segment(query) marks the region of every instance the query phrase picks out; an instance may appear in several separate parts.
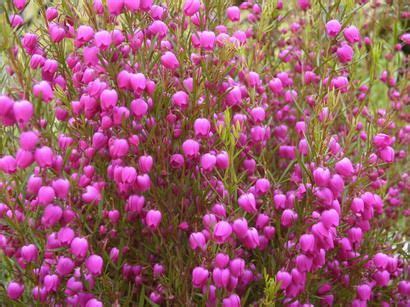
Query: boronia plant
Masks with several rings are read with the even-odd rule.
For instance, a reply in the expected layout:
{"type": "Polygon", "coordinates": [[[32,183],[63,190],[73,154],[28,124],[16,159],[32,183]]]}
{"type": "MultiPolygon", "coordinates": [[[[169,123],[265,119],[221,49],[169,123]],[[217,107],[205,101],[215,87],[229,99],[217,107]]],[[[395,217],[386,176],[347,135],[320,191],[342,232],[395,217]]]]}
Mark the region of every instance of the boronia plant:
{"type": "Polygon", "coordinates": [[[226,0],[7,0],[1,1],[0,154],[0,306],[224,306],[410,306],[409,247],[410,183],[408,154],[410,141],[409,3],[404,0],[251,0],[242,3],[226,0]]]}

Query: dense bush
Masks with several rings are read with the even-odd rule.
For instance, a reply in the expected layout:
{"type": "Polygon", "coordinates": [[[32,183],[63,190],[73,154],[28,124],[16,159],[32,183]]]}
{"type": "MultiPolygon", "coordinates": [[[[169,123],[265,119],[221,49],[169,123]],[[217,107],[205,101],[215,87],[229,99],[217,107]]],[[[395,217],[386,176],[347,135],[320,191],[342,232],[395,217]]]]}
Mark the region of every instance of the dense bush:
{"type": "Polygon", "coordinates": [[[405,1],[304,0],[292,1],[272,0],[245,2],[237,6],[229,0],[63,0],[48,4],[41,0],[3,0],[0,34],[2,58],[5,70],[0,80],[0,151],[0,305],[115,306],[142,305],[195,306],[243,306],[247,305],[328,306],[410,306],[408,226],[410,187],[408,152],[410,142],[408,28],[410,10],[405,1]]]}

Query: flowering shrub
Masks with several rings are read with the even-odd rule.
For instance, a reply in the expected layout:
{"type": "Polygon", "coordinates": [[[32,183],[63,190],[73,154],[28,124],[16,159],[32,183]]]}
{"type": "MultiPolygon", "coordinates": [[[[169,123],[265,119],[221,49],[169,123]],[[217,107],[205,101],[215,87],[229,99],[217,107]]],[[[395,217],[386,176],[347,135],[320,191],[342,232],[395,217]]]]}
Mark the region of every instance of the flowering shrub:
{"type": "Polygon", "coordinates": [[[410,8],[399,1],[311,1],[251,0],[236,6],[228,0],[66,0],[47,5],[43,0],[4,0],[2,5],[1,44],[5,73],[1,80],[0,113],[1,128],[0,189],[0,300],[4,306],[23,303],[65,306],[127,306],[131,305],[208,306],[282,305],[291,306],[364,306],[368,305],[408,306],[410,302],[408,227],[410,181],[407,154],[410,139],[408,50],[410,8]]]}

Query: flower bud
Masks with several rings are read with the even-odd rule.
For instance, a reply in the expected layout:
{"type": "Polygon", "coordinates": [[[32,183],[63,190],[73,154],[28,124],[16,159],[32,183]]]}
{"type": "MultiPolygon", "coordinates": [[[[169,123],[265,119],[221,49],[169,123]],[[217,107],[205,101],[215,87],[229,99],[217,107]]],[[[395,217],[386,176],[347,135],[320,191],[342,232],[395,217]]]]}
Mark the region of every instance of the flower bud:
{"type": "Polygon", "coordinates": [[[247,233],[248,229],[248,224],[246,219],[244,218],[238,218],[240,219],[236,219],[233,223],[233,230],[238,237],[241,238],[245,237],[247,233]]]}
{"type": "Polygon", "coordinates": [[[249,248],[253,249],[257,248],[260,244],[259,235],[257,229],[253,227],[252,227],[250,228],[249,228],[244,239],[245,246],[249,248]]]}
{"type": "Polygon", "coordinates": [[[271,186],[269,180],[265,178],[260,178],[262,179],[258,179],[255,184],[255,188],[258,193],[262,195],[265,195],[269,191],[271,186]]]}
{"type": "Polygon", "coordinates": [[[110,32],[103,30],[102,31],[96,32],[94,35],[94,40],[95,46],[101,50],[105,50],[109,48],[112,42],[112,36],[110,32]]]}
{"type": "Polygon", "coordinates": [[[389,260],[389,256],[383,253],[377,253],[373,258],[373,262],[378,269],[381,270],[385,269],[387,267],[389,260]]]}
{"type": "Polygon", "coordinates": [[[242,275],[245,269],[245,262],[243,259],[239,258],[234,258],[236,259],[231,260],[229,264],[229,267],[230,271],[233,276],[238,277],[242,275]]]}
{"type": "Polygon", "coordinates": [[[144,196],[134,195],[130,195],[127,201],[126,210],[126,211],[133,212],[141,213],[145,203],[145,199],[144,196]]]}
{"type": "Polygon", "coordinates": [[[70,187],[70,183],[69,180],[60,178],[60,179],[55,180],[52,182],[52,186],[55,192],[57,197],[61,199],[66,199],[68,195],[70,187]]]}

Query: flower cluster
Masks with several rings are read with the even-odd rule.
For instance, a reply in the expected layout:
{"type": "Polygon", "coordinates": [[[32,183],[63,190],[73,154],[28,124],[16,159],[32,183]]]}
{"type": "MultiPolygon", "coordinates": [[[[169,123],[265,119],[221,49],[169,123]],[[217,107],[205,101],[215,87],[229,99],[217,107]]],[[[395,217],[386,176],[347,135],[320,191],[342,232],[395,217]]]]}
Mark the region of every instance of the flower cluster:
{"type": "Polygon", "coordinates": [[[1,146],[0,169],[0,249],[2,282],[0,294],[1,302],[34,302],[55,305],[95,307],[136,303],[181,306],[202,305],[231,307],[278,302],[287,306],[342,305],[406,306],[410,303],[409,258],[406,248],[405,222],[410,212],[410,177],[405,169],[410,141],[408,63],[409,34],[402,29],[399,20],[408,20],[410,13],[387,1],[329,1],[328,5],[308,0],[288,1],[247,1],[237,6],[224,0],[155,1],[151,0],[61,1],[47,8],[27,0],[5,0],[5,25],[2,35],[8,83],[0,97],[1,146]],[[391,41],[377,36],[374,25],[387,9],[394,16],[395,36],[391,41]],[[24,12],[38,8],[40,17],[31,26],[24,12]]]}

